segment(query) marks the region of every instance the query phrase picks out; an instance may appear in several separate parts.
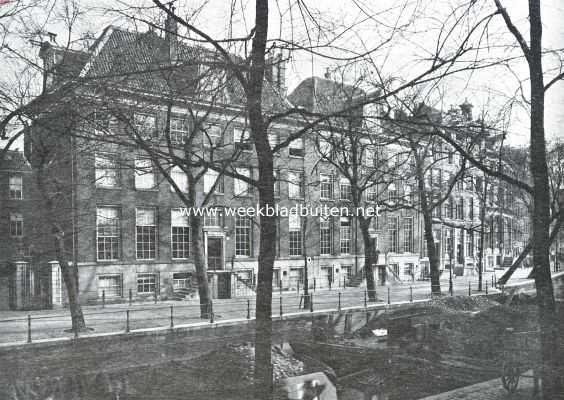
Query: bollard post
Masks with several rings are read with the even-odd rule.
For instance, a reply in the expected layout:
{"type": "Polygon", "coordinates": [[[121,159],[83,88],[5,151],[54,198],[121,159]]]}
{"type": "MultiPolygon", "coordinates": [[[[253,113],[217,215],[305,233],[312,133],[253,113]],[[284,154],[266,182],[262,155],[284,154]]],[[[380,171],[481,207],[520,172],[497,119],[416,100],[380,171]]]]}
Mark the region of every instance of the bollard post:
{"type": "Polygon", "coordinates": [[[387,290],[387,295],[388,293],[387,300],[388,305],[391,304],[390,289],[390,287],[388,287],[387,290]]]}
{"type": "Polygon", "coordinates": [[[154,296],[154,303],[157,304],[157,291],[155,287],[154,296]]]}
{"type": "Polygon", "coordinates": [[[368,307],[367,306],[367,292],[365,289],[364,294],[364,308],[368,307]]]}
{"type": "Polygon", "coordinates": [[[410,302],[413,302],[413,289],[410,285],[410,302]]]}
{"type": "Polygon", "coordinates": [[[279,286],[280,296],[282,293],[282,280],[280,280],[279,282],[279,286]]]}
{"type": "Polygon", "coordinates": [[[316,291],[316,278],[313,278],[314,285],[313,286],[314,291],[316,291]]]}
{"type": "Polygon", "coordinates": [[[280,297],[280,315],[281,319],[283,315],[283,299],[281,295],[280,297]]]}
{"type": "Polygon", "coordinates": [[[174,328],[173,311],[173,305],[170,305],[170,327],[171,329],[174,328]]]}
{"type": "Polygon", "coordinates": [[[488,281],[486,281],[485,284],[485,294],[488,295],[488,281]]]}
{"type": "Polygon", "coordinates": [[[31,316],[32,315],[28,314],[27,321],[27,343],[31,343],[32,342],[31,327],[31,316]]]}
{"type": "Polygon", "coordinates": [[[309,294],[310,308],[310,312],[313,312],[314,311],[313,304],[313,294],[309,294]]]}
{"type": "Polygon", "coordinates": [[[329,290],[332,290],[332,282],[330,279],[328,283],[329,285],[329,290]]]}
{"type": "Polygon", "coordinates": [[[210,316],[210,323],[212,323],[214,322],[214,318],[213,305],[212,301],[210,300],[208,304],[208,308],[210,316]]]}
{"type": "Polygon", "coordinates": [[[106,297],[105,294],[105,290],[103,290],[102,293],[102,308],[105,308],[105,301],[106,297]]]}
{"type": "Polygon", "coordinates": [[[132,303],[132,289],[129,289],[129,304],[131,307],[132,303]]]}
{"type": "Polygon", "coordinates": [[[74,333],[74,339],[78,339],[79,333],[78,327],[77,327],[73,329],[74,333]]]}
{"type": "Polygon", "coordinates": [[[339,292],[338,295],[338,311],[341,311],[341,292],[339,292]]]}
{"type": "Polygon", "coordinates": [[[469,280],[468,285],[468,295],[471,296],[471,283],[469,280]]]}
{"type": "Polygon", "coordinates": [[[126,310],[126,333],[129,333],[130,331],[130,311],[128,310],[126,310]]]}
{"type": "Polygon", "coordinates": [[[250,319],[250,301],[251,300],[247,299],[247,319],[250,319]]]}

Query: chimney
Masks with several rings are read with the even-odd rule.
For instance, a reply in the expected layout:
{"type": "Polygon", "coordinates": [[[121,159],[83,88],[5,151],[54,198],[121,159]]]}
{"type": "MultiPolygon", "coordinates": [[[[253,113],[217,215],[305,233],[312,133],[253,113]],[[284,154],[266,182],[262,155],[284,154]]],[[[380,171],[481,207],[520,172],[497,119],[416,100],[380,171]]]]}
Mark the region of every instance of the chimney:
{"type": "MultiPolygon", "coordinates": [[[[165,23],[165,40],[168,45],[169,49],[169,59],[171,63],[176,62],[178,57],[178,27],[177,22],[171,15],[167,13],[167,17],[165,23]]],[[[175,9],[171,1],[169,5],[169,9],[170,13],[174,15],[175,9]]]]}
{"type": "Polygon", "coordinates": [[[459,106],[461,110],[463,118],[468,121],[472,121],[472,111],[473,105],[469,102],[467,98],[466,97],[464,103],[459,106]]]}

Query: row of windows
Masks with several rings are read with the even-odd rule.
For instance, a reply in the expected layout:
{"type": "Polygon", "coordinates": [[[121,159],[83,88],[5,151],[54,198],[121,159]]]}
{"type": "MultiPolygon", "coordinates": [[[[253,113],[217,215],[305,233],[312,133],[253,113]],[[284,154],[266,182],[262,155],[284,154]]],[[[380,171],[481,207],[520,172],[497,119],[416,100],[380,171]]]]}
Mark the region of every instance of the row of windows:
{"type": "MultiPolygon", "coordinates": [[[[107,274],[98,276],[98,297],[114,298],[123,296],[123,279],[121,274],[107,274]]],[[[158,292],[159,288],[159,282],[157,274],[151,273],[141,273],[137,275],[137,294],[154,294],[158,292]]]]}

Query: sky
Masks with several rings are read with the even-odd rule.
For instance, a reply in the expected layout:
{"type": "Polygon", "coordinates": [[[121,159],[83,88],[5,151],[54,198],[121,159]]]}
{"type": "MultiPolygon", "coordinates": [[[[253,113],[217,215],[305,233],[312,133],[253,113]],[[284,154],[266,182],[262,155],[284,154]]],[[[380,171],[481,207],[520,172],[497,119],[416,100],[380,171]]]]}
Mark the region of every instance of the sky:
{"type": "MultiPolygon", "coordinates": [[[[270,46],[279,38],[305,45],[315,44],[314,52],[294,51],[288,66],[287,85],[290,92],[301,80],[313,75],[323,76],[328,68],[334,79],[338,79],[336,67],[344,68],[346,79],[352,81],[362,73],[369,80],[387,79],[397,83],[401,80],[408,80],[429,66],[429,52],[434,49],[440,33],[444,37],[446,29],[440,24],[447,20],[447,29],[461,11],[457,6],[462,0],[348,0],[302,1],[303,7],[296,7],[294,0],[270,0],[270,46]],[[371,65],[360,68],[346,58],[376,48],[369,58],[371,65]],[[330,40],[332,47],[323,46],[330,40]]],[[[507,66],[460,74],[444,80],[430,92],[430,85],[425,86],[426,101],[434,106],[445,110],[468,99],[474,106],[475,116],[485,113],[487,118],[494,120],[503,119],[509,142],[515,145],[526,145],[528,141],[528,109],[520,102],[519,81],[526,95],[528,70],[523,59],[510,62],[507,66]]],[[[254,11],[252,1],[238,0],[234,2],[237,13],[230,19],[230,2],[223,0],[176,0],[177,12],[182,16],[190,15],[197,25],[214,37],[224,37],[229,30],[234,37],[247,35],[253,25],[254,11]]],[[[70,37],[75,40],[88,31],[98,36],[106,25],[113,24],[146,31],[147,25],[138,21],[135,25],[123,15],[132,15],[131,6],[135,6],[134,14],[141,18],[158,18],[163,16],[154,10],[142,6],[151,4],[150,0],[77,0],[82,13],[70,37]]],[[[563,0],[542,0],[545,48],[564,48],[564,4],[563,0]]],[[[546,96],[546,129],[548,138],[564,137],[564,81],[552,87],[546,96]]],[[[34,28],[57,33],[58,42],[64,44],[69,36],[60,12],[67,0],[50,0],[48,6],[29,14],[36,24],[34,28]]],[[[508,51],[506,45],[515,43],[498,15],[490,24],[487,33],[489,51],[479,53],[485,59],[519,54],[518,49],[508,51]]],[[[503,0],[512,18],[527,38],[527,2],[523,0],[503,0]]],[[[491,10],[494,0],[478,0],[480,7],[472,17],[474,22],[491,10]]],[[[458,38],[469,29],[463,25],[452,31],[452,37],[458,38]]],[[[545,67],[555,66],[554,59],[546,58],[545,67]]],[[[36,52],[37,48],[30,48],[29,43],[24,44],[28,52],[36,52]]],[[[13,30],[21,29],[14,20],[13,30]]],[[[546,73],[547,80],[554,74],[550,71],[546,73]]],[[[0,70],[9,70],[4,62],[0,70]]]]}

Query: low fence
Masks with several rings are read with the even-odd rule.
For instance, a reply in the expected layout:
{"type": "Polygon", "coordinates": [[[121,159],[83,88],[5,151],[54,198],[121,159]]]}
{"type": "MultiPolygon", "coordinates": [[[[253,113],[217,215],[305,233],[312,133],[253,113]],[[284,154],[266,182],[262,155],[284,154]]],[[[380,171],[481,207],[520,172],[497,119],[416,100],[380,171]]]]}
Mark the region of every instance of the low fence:
{"type": "MultiPolygon", "coordinates": [[[[129,332],[166,327],[173,329],[180,326],[212,324],[219,320],[254,319],[256,311],[254,297],[219,300],[202,305],[196,302],[178,301],[160,302],[155,298],[153,303],[106,304],[104,299],[100,306],[83,308],[85,322],[88,329],[81,331],[71,331],[70,313],[53,312],[49,311],[8,319],[0,319],[0,343],[31,343],[38,340],[58,338],[75,338],[103,333],[129,332]]],[[[292,292],[273,292],[272,305],[272,316],[283,318],[285,314],[309,313],[321,310],[361,309],[375,305],[398,304],[431,299],[430,286],[422,283],[414,286],[388,287],[378,286],[373,292],[356,288],[352,289],[337,288],[330,290],[317,290],[314,285],[305,295],[303,290],[292,292]]],[[[480,291],[477,281],[458,282],[442,291],[454,295],[465,295],[488,294],[495,282],[484,281],[480,291]]]]}

